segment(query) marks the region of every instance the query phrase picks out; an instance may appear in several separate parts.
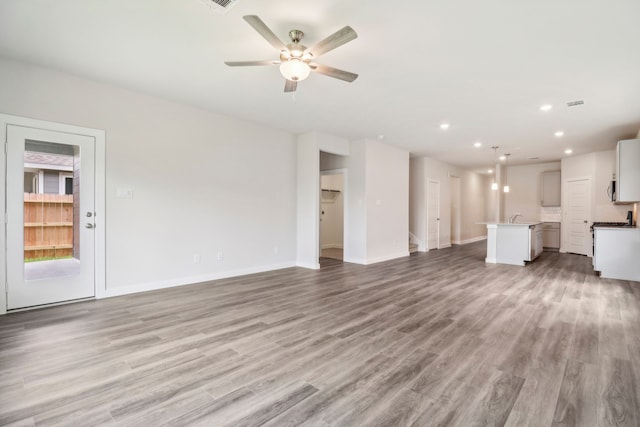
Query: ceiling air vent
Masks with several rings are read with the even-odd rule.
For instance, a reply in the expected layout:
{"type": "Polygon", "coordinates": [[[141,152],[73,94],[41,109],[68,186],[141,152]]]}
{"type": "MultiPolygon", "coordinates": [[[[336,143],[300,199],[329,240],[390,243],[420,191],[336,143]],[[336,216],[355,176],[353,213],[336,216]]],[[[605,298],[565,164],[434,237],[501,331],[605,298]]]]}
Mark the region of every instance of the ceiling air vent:
{"type": "Polygon", "coordinates": [[[575,100],[577,101],[572,101],[567,103],[567,106],[570,107],[574,106],[583,105],[584,103],[584,101],[582,100],[575,100]]]}
{"type": "Polygon", "coordinates": [[[223,14],[227,12],[240,0],[200,0],[200,2],[215,11],[223,14]]]}

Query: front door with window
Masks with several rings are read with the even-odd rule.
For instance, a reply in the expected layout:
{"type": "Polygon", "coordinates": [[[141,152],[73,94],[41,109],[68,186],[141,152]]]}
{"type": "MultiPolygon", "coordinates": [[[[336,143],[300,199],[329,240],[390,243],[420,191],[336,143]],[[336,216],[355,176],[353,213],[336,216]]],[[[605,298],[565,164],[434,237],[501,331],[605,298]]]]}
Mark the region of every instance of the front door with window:
{"type": "Polygon", "coordinates": [[[95,296],[94,270],[95,188],[95,137],[9,124],[7,128],[6,186],[7,218],[6,230],[7,248],[7,309],[16,309],[87,298],[95,296]]]}

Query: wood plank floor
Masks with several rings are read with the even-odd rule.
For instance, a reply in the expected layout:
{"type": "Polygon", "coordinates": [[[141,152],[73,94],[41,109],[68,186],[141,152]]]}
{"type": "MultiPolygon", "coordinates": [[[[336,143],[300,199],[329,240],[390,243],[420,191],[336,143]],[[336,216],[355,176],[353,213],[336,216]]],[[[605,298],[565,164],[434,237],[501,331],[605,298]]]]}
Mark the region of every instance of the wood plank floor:
{"type": "Polygon", "coordinates": [[[369,266],[339,264],[316,271],[296,268],[164,290],[0,316],[0,425],[219,426],[550,426],[640,426],[640,283],[596,278],[587,257],[546,252],[528,267],[485,265],[483,241],[369,266]]]}

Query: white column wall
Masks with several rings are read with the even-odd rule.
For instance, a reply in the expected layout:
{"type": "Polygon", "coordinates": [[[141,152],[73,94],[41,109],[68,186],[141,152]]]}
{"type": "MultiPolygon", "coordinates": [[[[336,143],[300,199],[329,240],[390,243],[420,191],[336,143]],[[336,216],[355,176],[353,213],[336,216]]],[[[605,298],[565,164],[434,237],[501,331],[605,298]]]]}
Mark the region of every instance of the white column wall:
{"type": "Polygon", "coordinates": [[[375,141],[366,141],[366,168],[367,244],[367,263],[373,263],[409,255],[408,249],[409,193],[409,152],[375,141]]]}

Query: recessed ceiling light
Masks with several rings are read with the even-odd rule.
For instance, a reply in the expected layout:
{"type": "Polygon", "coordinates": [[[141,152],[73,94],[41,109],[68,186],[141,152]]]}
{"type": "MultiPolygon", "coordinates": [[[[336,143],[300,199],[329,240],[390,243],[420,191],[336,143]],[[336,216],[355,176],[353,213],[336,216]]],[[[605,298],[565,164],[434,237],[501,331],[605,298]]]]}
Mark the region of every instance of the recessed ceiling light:
{"type": "Polygon", "coordinates": [[[449,123],[442,123],[441,125],[440,123],[440,128],[444,130],[445,130],[449,129],[450,125],[449,123]]]}
{"type": "Polygon", "coordinates": [[[482,143],[478,141],[474,143],[474,147],[478,148],[482,146],[482,143]]]}
{"type": "Polygon", "coordinates": [[[545,104],[540,107],[540,110],[545,111],[549,111],[554,107],[550,104],[545,104]]]}
{"type": "Polygon", "coordinates": [[[557,137],[561,137],[564,136],[564,132],[562,131],[557,131],[553,134],[557,137]]]}
{"type": "Polygon", "coordinates": [[[494,170],[490,169],[487,171],[489,174],[493,173],[493,171],[494,170]]]}
{"type": "Polygon", "coordinates": [[[573,151],[571,149],[567,149],[563,152],[565,152],[565,154],[570,155],[568,154],[572,154],[573,151]]]}
{"type": "Polygon", "coordinates": [[[505,160],[506,158],[506,156],[504,155],[502,155],[498,158],[501,160],[505,160]]]}

